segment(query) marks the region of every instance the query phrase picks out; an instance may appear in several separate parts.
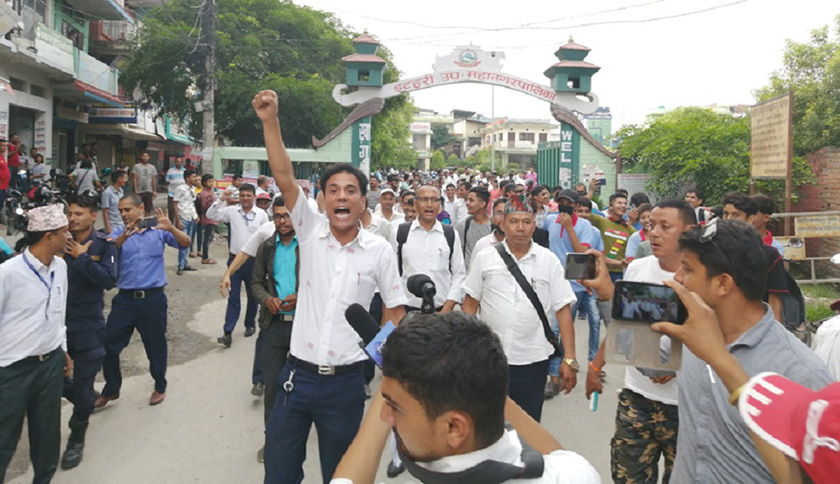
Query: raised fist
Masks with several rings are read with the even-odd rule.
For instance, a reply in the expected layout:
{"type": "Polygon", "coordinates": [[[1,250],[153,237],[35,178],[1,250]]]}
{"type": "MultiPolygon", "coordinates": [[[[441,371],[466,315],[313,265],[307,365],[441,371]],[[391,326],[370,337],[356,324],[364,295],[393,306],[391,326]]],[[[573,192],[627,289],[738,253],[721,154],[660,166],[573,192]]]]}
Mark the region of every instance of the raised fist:
{"type": "Polygon", "coordinates": [[[277,118],[278,108],[278,97],[276,92],[272,90],[262,90],[255,95],[252,104],[257,115],[262,122],[277,118]]]}

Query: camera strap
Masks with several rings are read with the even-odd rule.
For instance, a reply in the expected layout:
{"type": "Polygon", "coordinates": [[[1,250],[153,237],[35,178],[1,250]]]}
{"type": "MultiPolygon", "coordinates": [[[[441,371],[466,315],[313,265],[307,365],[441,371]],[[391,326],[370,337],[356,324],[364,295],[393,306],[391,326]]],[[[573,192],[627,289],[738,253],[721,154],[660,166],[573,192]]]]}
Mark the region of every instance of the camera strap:
{"type": "Polygon", "coordinates": [[[562,349],[553,330],[551,328],[544,310],[543,306],[533,288],[528,282],[518,266],[511,256],[506,250],[503,243],[499,243],[494,246],[513,277],[530,301],[537,313],[541,321],[546,339],[551,344],[554,349],[554,353],[551,357],[556,357],[560,355],[562,349]]]}

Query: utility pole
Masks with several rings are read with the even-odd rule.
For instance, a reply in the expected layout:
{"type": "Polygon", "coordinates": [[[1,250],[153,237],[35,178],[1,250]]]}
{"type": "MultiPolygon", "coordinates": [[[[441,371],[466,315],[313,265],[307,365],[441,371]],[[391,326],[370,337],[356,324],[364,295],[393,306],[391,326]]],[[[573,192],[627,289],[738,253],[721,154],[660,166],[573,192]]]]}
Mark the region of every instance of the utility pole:
{"type": "MultiPolygon", "coordinates": [[[[491,84],[491,126],[495,126],[495,86],[491,84]]],[[[495,134],[491,134],[491,150],[490,154],[491,158],[491,170],[494,171],[496,170],[495,157],[495,134]]]]}
{"type": "Polygon", "coordinates": [[[203,112],[203,138],[202,171],[206,173],[212,173],[213,154],[215,139],[214,100],[215,78],[215,51],[216,29],[216,7],[215,0],[205,0],[202,15],[202,35],[205,52],[205,68],[203,92],[204,98],[202,102],[203,112]]]}

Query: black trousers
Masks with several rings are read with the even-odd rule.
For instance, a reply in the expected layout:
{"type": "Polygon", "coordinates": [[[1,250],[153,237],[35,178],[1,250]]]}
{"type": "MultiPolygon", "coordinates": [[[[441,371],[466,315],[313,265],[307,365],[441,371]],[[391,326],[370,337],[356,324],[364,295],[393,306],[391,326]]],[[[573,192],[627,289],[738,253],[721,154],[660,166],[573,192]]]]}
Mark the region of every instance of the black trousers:
{"type": "Polygon", "coordinates": [[[97,397],[94,387],[95,377],[102,367],[105,355],[104,342],[104,328],[99,329],[82,331],[67,331],[67,338],[68,353],[73,360],[73,377],[65,379],[63,396],[74,405],[73,418],[77,421],[82,422],[87,421],[94,410],[94,403],[97,397]]]}
{"type": "Polygon", "coordinates": [[[163,394],[166,390],[167,382],[165,377],[168,353],[166,335],[168,302],[163,290],[146,293],[146,298],[135,299],[129,291],[121,291],[112,299],[112,308],[105,328],[105,345],[106,355],[103,365],[103,373],[106,382],[101,395],[112,396],[119,394],[122,382],[122,376],[120,366],[120,353],[129,343],[135,328],[139,332],[149,361],[150,373],[155,383],[155,391],[163,394]]]}
{"type": "Polygon", "coordinates": [[[275,318],[271,325],[266,329],[259,332],[257,348],[259,353],[258,358],[261,363],[265,386],[264,403],[264,421],[267,423],[276,399],[279,387],[282,383],[278,382],[279,373],[285,365],[290,348],[292,322],[280,321],[275,318]]]}
{"type": "Polygon", "coordinates": [[[543,393],[548,372],[549,359],[526,365],[509,365],[510,382],[509,385],[509,395],[513,401],[517,403],[525,412],[538,422],[540,421],[544,397],[543,393]]]}
{"type": "Polygon", "coordinates": [[[66,361],[63,351],[59,347],[44,361],[26,359],[0,369],[0,481],[4,476],[14,453],[22,431],[24,417],[27,417],[30,446],[30,457],[34,470],[33,484],[49,483],[56,471],[60,453],[60,426],[62,381],[63,371],[66,361]]]}

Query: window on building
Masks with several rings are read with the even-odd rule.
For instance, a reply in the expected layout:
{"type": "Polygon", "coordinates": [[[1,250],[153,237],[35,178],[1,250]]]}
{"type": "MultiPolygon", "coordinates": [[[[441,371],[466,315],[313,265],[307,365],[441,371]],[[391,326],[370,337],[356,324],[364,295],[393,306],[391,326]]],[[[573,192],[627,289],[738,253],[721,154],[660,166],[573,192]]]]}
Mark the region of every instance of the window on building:
{"type": "Polygon", "coordinates": [[[17,78],[13,77],[9,77],[9,82],[13,90],[17,92],[27,92],[26,86],[26,82],[17,78]]]}
{"type": "Polygon", "coordinates": [[[413,134],[413,138],[412,143],[414,151],[426,151],[426,134],[413,134]]]}
{"type": "Polygon", "coordinates": [[[67,22],[66,21],[62,21],[61,29],[62,35],[71,40],[73,46],[80,50],[84,50],[84,33],[80,31],[67,22]]]}
{"type": "Polygon", "coordinates": [[[37,97],[46,98],[46,92],[45,88],[31,83],[30,88],[30,94],[37,97]]]}
{"type": "Polygon", "coordinates": [[[519,135],[519,141],[529,141],[533,143],[535,139],[534,133],[526,132],[520,132],[519,135]]]}
{"type": "Polygon", "coordinates": [[[539,143],[542,143],[547,142],[547,133],[540,133],[539,136],[539,143]]]}
{"type": "Polygon", "coordinates": [[[32,11],[36,16],[40,22],[45,22],[46,14],[47,3],[43,0],[21,0],[22,7],[32,11]]]}

